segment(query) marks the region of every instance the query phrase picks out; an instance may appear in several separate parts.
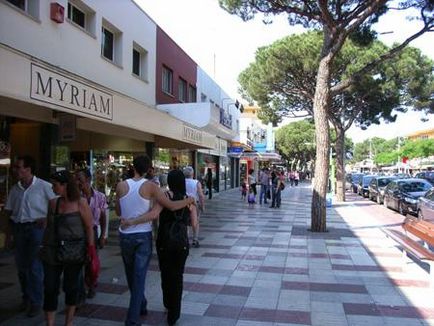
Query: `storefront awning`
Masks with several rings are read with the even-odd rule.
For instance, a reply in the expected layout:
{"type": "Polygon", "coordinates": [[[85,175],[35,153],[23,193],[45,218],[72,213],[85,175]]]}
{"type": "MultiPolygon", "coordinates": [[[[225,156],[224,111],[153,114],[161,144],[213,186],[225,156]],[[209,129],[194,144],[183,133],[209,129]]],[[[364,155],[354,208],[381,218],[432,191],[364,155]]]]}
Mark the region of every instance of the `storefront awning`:
{"type": "Polygon", "coordinates": [[[157,105],[158,110],[166,112],[175,118],[188,123],[195,127],[226,140],[233,140],[237,135],[236,130],[232,129],[232,124],[221,118],[220,108],[209,102],[204,102],[202,103],[187,103],[165,104],[161,104],[157,105]]]}
{"type": "Polygon", "coordinates": [[[268,152],[270,153],[260,153],[259,161],[269,161],[280,162],[282,160],[281,155],[280,155],[276,153],[268,152]]]}

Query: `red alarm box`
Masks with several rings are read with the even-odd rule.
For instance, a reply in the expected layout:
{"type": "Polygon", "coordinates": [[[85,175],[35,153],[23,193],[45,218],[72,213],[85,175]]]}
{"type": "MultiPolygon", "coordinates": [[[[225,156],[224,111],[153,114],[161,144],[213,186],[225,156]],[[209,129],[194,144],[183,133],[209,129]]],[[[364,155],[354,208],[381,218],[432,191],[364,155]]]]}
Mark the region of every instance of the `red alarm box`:
{"type": "Polygon", "coordinates": [[[63,6],[56,2],[52,2],[50,5],[50,18],[57,23],[63,23],[64,21],[64,10],[65,10],[63,6]]]}

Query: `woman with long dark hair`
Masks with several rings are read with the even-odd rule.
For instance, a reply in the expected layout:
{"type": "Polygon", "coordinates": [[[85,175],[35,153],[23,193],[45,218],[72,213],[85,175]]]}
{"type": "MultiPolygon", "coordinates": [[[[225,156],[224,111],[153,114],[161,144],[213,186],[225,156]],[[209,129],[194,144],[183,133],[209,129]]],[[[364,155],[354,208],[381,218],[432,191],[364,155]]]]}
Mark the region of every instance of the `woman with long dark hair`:
{"type": "MultiPolygon", "coordinates": [[[[182,221],[187,227],[189,217],[193,219],[196,213],[196,206],[192,205],[188,208],[185,208],[174,212],[165,208],[161,211],[159,219],[159,226],[156,244],[160,270],[161,272],[161,284],[163,295],[163,301],[164,305],[168,310],[167,321],[169,325],[174,325],[180,316],[181,306],[181,302],[183,287],[183,276],[185,263],[189,252],[188,241],[185,247],[178,249],[170,248],[169,244],[167,231],[175,220],[176,216],[182,217],[182,221]]],[[[187,197],[186,192],[185,176],[181,170],[173,170],[169,172],[167,179],[169,190],[166,194],[172,201],[181,200],[187,197]]],[[[185,226],[185,237],[187,237],[187,228],[185,226]]]]}
{"type": "Polygon", "coordinates": [[[55,325],[55,314],[57,307],[61,277],[63,273],[63,289],[65,293],[65,325],[72,326],[76,306],[79,302],[79,281],[84,262],[88,255],[91,259],[96,256],[96,250],[94,244],[94,234],[92,224],[92,213],[85,198],[81,198],[77,183],[73,176],[65,170],[52,174],[51,179],[54,193],[59,196],[49,202],[49,214],[41,253],[44,264],[44,307],[46,323],[49,326],[55,325]],[[71,256],[71,251],[66,249],[71,244],[78,249],[71,256]]]}

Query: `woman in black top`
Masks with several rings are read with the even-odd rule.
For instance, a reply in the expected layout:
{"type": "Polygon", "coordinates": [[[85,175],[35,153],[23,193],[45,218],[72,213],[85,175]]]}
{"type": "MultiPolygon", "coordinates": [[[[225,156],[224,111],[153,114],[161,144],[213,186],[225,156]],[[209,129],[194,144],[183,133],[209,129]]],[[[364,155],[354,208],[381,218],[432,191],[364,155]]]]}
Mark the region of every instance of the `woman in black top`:
{"type": "MultiPolygon", "coordinates": [[[[192,204],[190,208],[186,208],[173,212],[165,208],[161,211],[159,219],[159,226],[156,244],[160,270],[161,272],[161,284],[163,295],[163,301],[164,305],[168,310],[167,321],[169,325],[174,325],[180,316],[182,292],[183,290],[183,276],[185,263],[189,253],[188,240],[185,247],[178,249],[169,248],[168,233],[169,225],[174,222],[176,217],[182,217],[182,221],[187,227],[189,218],[196,213],[196,207],[192,204]]],[[[180,200],[186,197],[185,177],[182,171],[178,170],[173,170],[169,172],[167,179],[170,191],[167,192],[167,196],[172,200],[180,200]]],[[[187,228],[185,228],[185,237],[187,237],[187,228]]]]}

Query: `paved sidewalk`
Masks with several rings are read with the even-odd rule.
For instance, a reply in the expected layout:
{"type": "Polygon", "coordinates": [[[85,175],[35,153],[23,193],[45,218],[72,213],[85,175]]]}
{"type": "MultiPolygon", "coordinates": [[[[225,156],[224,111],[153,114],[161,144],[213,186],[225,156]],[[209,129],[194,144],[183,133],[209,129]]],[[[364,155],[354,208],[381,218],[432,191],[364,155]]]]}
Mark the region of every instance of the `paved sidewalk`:
{"type": "MultiPolygon", "coordinates": [[[[409,259],[403,262],[401,253],[393,241],[385,237],[380,228],[381,224],[370,216],[360,203],[350,201],[328,209],[328,233],[309,234],[311,189],[306,182],[297,187],[287,187],[282,195],[282,208],[273,209],[257,204],[252,208],[240,200],[240,191],[233,190],[222,193],[207,202],[207,211],[201,219],[201,248],[191,248],[184,277],[184,293],[181,318],[176,325],[268,326],[273,325],[371,325],[434,325],[434,289],[429,287],[426,266],[419,266],[409,259]]],[[[78,311],[75,325],[123,325],[129,294],[117,243],[116,233],[112,233],[109,246],[101,252],[103,268],[97,295],[78,311]]],[[[43,315],[30,319],[16,312],[20,301],[15,269],[11,255],[0,257],[0,325],[43,325],[43,315]]],[[[165,325],[165,320],[157,261],[154,255],[146,283],[149,315],[143,319],[144,325],[165,325]]],[[[57,318],[57,325],[63,324],[63,315],[57,318]]]]}

